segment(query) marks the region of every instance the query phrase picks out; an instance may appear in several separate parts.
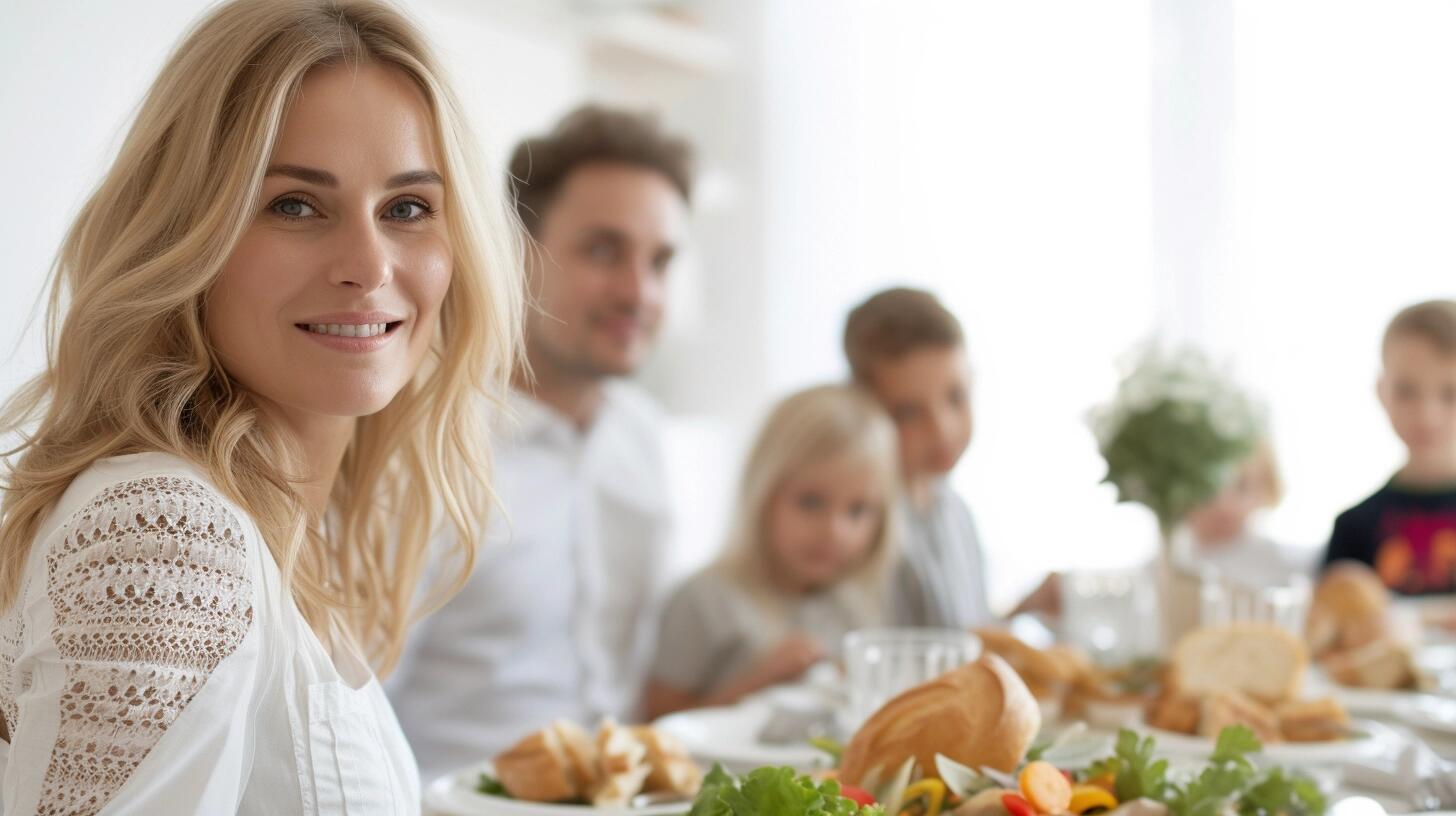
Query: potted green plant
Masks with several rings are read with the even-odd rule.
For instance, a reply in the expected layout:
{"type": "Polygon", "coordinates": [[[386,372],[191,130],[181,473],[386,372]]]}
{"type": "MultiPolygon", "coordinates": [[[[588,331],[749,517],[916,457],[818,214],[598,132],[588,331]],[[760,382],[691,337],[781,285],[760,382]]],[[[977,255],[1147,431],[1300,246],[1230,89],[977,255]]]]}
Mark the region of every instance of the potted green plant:
{"type": "Polygon", "coordinates": [[[1136,350],[1122,366],[1123,372],[1113,399],[1091,411],[1088,420],[1108,469],[1103,481],[1116,487],[1119,501],[1145,505],[1157,519],[1161,542],[1159,562],[1164,592],[1164,622],[1171,639],[1197,624],[1197,576],[1180,575],[1171,559],[1171,546],[1175,529],[1189,511],[1215,496],[1245,459],[1252,454],[1264,433],[1264,412],[1227,373],[1196,347],[1170,348],[1150,342],[1136,350]]]}

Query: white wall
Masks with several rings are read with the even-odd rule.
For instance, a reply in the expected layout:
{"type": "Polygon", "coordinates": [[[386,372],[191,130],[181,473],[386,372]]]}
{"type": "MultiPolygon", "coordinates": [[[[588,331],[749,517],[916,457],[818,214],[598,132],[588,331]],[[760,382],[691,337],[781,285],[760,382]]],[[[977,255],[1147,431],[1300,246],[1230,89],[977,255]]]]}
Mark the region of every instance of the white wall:
{"type": "Polygon", "coordinates": [[[1234,353],[1250,381],[1268,397],[1274,411],[1275,437],[1291,493],[1270,521],[1270,531],[1292,542],[1324,542],[1334,513],[1376,490],[1400,463],[1403,453],[1374,397],[1383,326],[1399,308],[1421,299],[1456,296],[1456,110],[1448,101],[1456,97],[1456,5],[1440,0],[1326,2],[1282,0],[1272,3],[1240,2],[1235,17],[1235,260],[1221,286],[1229,292],[1222,315],[1224,346],[1234,353]]]}
{"type": "Polygon", "coordinates": [[[0,351],[0,394],[6,394],[41,367],[43,354],[38,331],[21,336],[40,294],[44,276],[67,226],[119,143],[123,125],[177,37],[203,3],[198,0],[159,0],[143,15],[106,2],[73,3],[63,15],[54,3],[27,0],[7,3],[0,38],[0,100],[6,123],[0,130],[0,174],[13,198],[8,216],[0,220],[0,246],[5,247],[6,262],[0,269],[0,351]]]}

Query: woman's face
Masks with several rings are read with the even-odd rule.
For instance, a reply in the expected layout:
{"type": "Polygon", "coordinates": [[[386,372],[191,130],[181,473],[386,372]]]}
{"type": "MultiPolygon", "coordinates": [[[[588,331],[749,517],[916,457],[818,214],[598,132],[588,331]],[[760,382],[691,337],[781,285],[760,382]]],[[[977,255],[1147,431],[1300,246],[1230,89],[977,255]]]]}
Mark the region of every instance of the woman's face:
{"type": "Polygon", "coordinates": [[[863,562],[872,550],[883,519],[885,501],[874,466],[857,458],[845,456],[806,465],[790,473],[775,493],[770,503],[767,536],[770,556],[777,574],[799,590],[816,590],[830,586],[863,562]]]}
{"type": "Polygon", "coordinates": [[[209,338],[228,373],[243,386],[286,412],[356,418],[382,410],[414,376],[436,331],[439,312],[451,279],[452,255],[444,214],[445,195],[430,111],[421,90],[399,69],[369,64],[319,66],[306,75],[297,98],[288,111],[267,171],[256,213],[209,294],[205,313],[209,338]]]}

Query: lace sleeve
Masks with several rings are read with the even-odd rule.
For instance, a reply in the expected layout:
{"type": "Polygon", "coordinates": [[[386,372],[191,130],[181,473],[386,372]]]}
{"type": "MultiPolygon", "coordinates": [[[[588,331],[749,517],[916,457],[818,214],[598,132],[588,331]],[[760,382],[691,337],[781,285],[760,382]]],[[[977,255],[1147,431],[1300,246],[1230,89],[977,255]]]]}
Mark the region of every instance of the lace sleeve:
{"type": "Polygon", "coordinates": [[[41,787],[40,814],[91,814],[99,810],[111,799],[202,687],[218,664],[237,649],[253,622],[253,593],[242,526],[218,495],[196,481],[172,476],[129,480],[109,487],[71,518],[47,556],[47,591],[54,613],[54,640],[67,677],[61,698],[59,730],[41,787]]]}

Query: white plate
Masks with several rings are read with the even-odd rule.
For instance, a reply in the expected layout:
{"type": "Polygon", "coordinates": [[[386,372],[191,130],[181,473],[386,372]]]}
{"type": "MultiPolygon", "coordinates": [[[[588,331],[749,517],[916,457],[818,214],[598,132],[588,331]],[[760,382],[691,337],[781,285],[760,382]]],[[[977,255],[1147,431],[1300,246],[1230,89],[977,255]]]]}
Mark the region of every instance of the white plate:
{"type": "Polygon", "coordinates": [[[720,763],[733,772],[742,772],[764,766],[787,766],[804,771],[826,766],[826,755],[808,744],[788,745],[772,745],[759,742],[758,736],[774,709],[767,700],[755,699],[732,707],[697,709],[667,716],[654,723],[654,727],[679,738],[693,757],[706,765],[720,763]]]}
{"type": "MultiPolygon", "coordinates": [[[[1343,706],[1350,714],[1371,717],[1387,718],[1399,715],[1400,711],[1415,699],[1423,696],[1419,691],[1367,689],[1336,686],[1326,693],[1343,706]]],[[[1311,697],[1327,695],[1323,694],[1310,694],[1311,697]]]]}
{"type": "Polygon", "coordinates": [[[490,762],[483,763],[451,773],[436,779],[428,785],[425,791],[426,812],[442,814],[446,816],[609,816],[678,816],[690,809],[687,803],[656,805],[638,808],[595,808],[591,806],[531,803],[478,793],[475,789],[480,773],[494,774],[490,762]]]}
{"type": "MultiPolygon", "coordinates": [[[[1404,712],[1412,703],[1428,695],[1424,692],[1405,689],[1397,690],[1364,688],[1339,685],[1318,667],[1312,667],[1307,675],[1304,696],[1312,698],[1328,696],[1334,698],[1352,714],[1381,718],[1402,717],[1404,712]]],[[[1456,646],[1427,644],[1416,651],[1414,661],[1419,668],[1434,679],[1443,694],[1456,680],[1456,646]]]]}
{"type": "Polygon", "coordinates": [[[1372,689],[1346,686],[1336,683],[1317,667],[1312,667],[1307,676],[1303,696],[1309,698],[1332,697],[1351,714],[1383,718],[1396,716],[1400,709],[1413,698],[1419,696],[1418,692],[1406,690],[1372,689]]]}
{"type": "Polygon", "coordinates": [[[1456,735],[1456,700],[1431,695],[1411,694],[1395,711],[1395,715],[1410,725],[1449,735],[1456,735]]]}
{"type": "MultiPolygon", "coordinates": [[[[1258,756],[1280,765],[1301,766],[1339,764],[1352,759],[1376,757],[1395,750],[1392,746],[1401,739],[1389,728],[1373,720],[1351,720],[1350,727],[1369,736],[1315,743],[1278,743],[1266,745],[1258,756]]],[[[1156,740],[1155,752],[1177,757],[1203,759],[1212,754],[1215,744],[1213,738],[1183,734],[1142,725],[1139,729],[1156,740]]]]}

